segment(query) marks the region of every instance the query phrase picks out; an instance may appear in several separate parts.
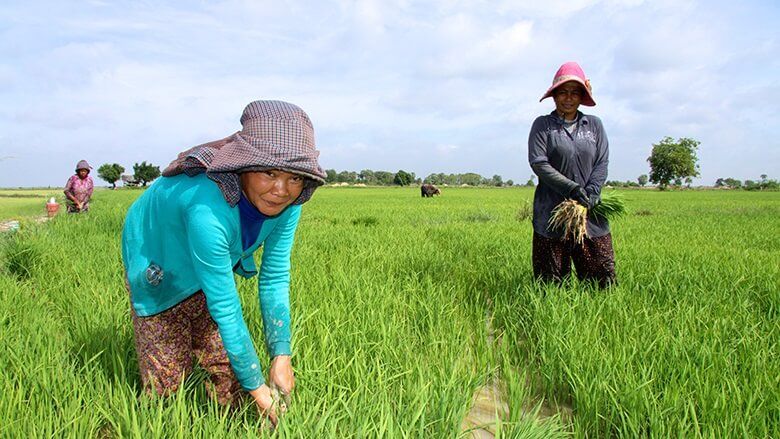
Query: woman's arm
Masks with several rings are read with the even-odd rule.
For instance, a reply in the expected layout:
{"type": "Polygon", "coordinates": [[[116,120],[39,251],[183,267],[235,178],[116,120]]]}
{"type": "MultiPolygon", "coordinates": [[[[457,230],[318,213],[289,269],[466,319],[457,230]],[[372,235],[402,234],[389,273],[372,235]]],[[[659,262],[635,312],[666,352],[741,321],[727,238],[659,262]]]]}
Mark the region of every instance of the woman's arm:
{"type": "Polygon", "coordinates": [[[598,124],[596,156],[594,165],[589,179],[585,187],[588,196],[593,196],[600,197],[601,189],[605,183],[607,178],[609,157],[609,146],[607,136],[599,119],[598,124]]]}
{"type": "Polygon", "coordinates": [[[88,202],[91,200],[91,197],[93,193],[94,187],[94,182],[92,178],[88,176],[88,183],[85,201],[88,202]]]}
{"type": "Polygon", "coordinates": [[[258,287],[258,291],[264,326],[265,340],[268,352],[271,357],[291,354],[290,342],[291,338],[290,323],[289,293],[290,273],[290,258],[296,229],[300,218],[301,206],[292,204],[289,208],[289,215],[282,222],[278,223],[264,242],[258,287]]]}
{"type": "Polygon", "coordinates": [[[301,211],[301,206],[290,206],[288,216],[277,225],[265,241],[258,285],[266,345],[269,355],[273,358],[269,375],[269,380],[272,385],[276,385],[282,393],[288,394],[293,390],[295,383],[291,362],[291,340],[289,294],[290,272],[290,258],[295,234],[301,211]]]}
{"type": "Polygon", "coordinates": [[[227,225],[229,221],[222,221],[214,215],[210,206],[196,205],[187,210],[185,221],[194,270],[205,295],[209,312],[217,325],[229,360],[238,380],[245,390],[254,390],[261,386],[264,382],[258,358],[243,316],[240,302],[233,275],[230,253],[230,237],[235,236],[240,232],[227,225]]]}
{"type": "Polygon", "coordinates": [[[577,183],[569,179],[553,167],[549,162],[547,151],[548,146],[546,125],[544,121],[544,116],[536,119],[529,134],[528,147],[528,151],[529,163],[533,171],[538,177],[540,182],[550,187],[559,194],[563,196],[569,196],[573,191],[579,187],[577,183]]]}
{"type": "Polygon", "coordinates": [[[66,183],[65,187],[63,191],[67,199],[71,201],[76,204],[78,204],[78,202],[74,195],[72,191],[74,178],[76,176],[71,176],[66,183]]]}

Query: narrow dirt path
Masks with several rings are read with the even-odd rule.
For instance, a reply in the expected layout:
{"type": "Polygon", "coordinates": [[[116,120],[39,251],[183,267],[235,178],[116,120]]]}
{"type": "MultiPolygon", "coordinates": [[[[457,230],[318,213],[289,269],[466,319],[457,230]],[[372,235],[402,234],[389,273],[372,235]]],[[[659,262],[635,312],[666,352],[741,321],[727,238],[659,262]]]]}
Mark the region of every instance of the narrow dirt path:
{"type": "MultiPolygon", "coordinates": [[[[20,226],[20,220],[0,220],[0,233],[12,231],[17,230],[20,226]]],[[[50,219],[48,216],[38,216],[34,218],[34,222],[41,223],[47,221],[50,219]]]]}
{"type": "Polygon", "coordinates": [[[15,230],[19,228],[19,221],[15,220],[3,220],[5,221],[0,221],[0,232],[7,232],[13,230],[15,230]]]}
{"type": "MultiPolygon", "coordinates": [[[[489,439],[495,437],[497,419],[507,419],[509,415],[509,408],[504,398],[505,392],[502,388],[502,384],[497,374],[491,378],[490,382],[476,390],[472,398],[471,408],[461,424],[461,430],[468,437],[479,439],[489,439]]],[[[485,316],[485,321],[488,345],[492,345],[495,341],[495,336],[492,324],[492,303],[489,301],[485,316]]]]}

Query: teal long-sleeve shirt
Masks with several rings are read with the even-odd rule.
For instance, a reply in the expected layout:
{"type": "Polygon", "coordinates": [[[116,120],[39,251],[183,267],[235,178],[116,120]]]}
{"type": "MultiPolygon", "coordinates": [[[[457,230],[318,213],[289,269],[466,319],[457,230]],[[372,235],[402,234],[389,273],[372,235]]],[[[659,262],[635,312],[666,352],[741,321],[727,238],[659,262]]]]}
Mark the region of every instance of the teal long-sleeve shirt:
{"type": "Polygon", "coordinates": [[[244,319],[234,277],[234,269],[239,275],[248,278],[258,274],[252,254],[263,244],[258,290],[264,329],[266,347],[271,357],[291,354],[290,343],[291,338],[289,302],[290,255],[301,210],[301,205],[291,205],[278,215],[265,220],[255,243],[246,250],[242,249],[239,209],[228,205],[216,183],[203,174],[192,177],[182,175],[160,178],[136,200],[127,213],[122,236],[122,252],[124,265],[131,292],[131,302],[137,315],[141,317],[154,315],[173,307],[200,290],[204,291],[208,309],[218,328],[231,365],[242,387],[247,390],[257,389],[264,381],[257,354],[244,319]],[[158,282],[146,275],[150,265],[162,269],[162,279],[158,282]]]}

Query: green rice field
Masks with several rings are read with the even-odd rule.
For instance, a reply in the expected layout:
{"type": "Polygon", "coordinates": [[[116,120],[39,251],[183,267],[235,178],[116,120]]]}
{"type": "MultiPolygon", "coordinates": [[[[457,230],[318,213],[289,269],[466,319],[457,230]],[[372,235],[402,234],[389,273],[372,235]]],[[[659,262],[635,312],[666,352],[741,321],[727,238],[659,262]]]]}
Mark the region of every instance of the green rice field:
{"type": "MultiPolygon", "coordinates": [[[[18,231],[0,234],[0,437],[134,437],[435,438],[471,437],[461,428],[475,392],[485,384],[498,381],[509,412],[496,418],[496,437],[519,438],[591,437],[780,437],[780,192],[623,190],[628,215],[612,223],[619,285],[605,291],[572,280],[561,287],[537,285],[531,273],[531,225],[523,210],[534,194],[529,188],[443,188],[443,196],[422,200],[418,188],[323,188],[305,205],[293,253],[291,296],[296,387],[291,408],[273,434],[267,430],[252,403],[229,411],[207,398],[201,371],[190,377],[178,395],[153,399],[142,392],[135,357],[128,299],[121,269],[120,236],[124,212],[140,191],[98,191],[86,215],[60,215],[45,223],[23,220],[18,231]]],[[[245,317],[258,347],[264,346],[255,280],[239,280],[245,317]]],[[[0,197],[0,219],[41,214],[14,204],[14,197],[0,197]]]]}
{"type": "Polygon", "coordinates": [[[46,203],[51,197],[55,197],[58,203],[64,203],[65,197],[61,188],[54,188],[52,189],[16,190],[0,189],[0,221],[12,219],[18,219],[38,215],[46,215],[46,203]]]}

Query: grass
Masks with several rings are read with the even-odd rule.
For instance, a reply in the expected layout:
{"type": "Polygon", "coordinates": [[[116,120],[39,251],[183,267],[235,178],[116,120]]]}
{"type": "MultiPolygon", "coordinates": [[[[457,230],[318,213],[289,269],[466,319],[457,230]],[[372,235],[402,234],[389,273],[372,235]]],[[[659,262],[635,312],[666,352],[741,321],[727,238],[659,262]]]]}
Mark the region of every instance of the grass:
{"type": "MultiPolygon", "coordinates": [[[[49,199],[53,197],[60,205],[60,212],[65,212],[65,198],[62,188],[43,188],[39,189],[0,189],[0,221],[13,220],[17,220],[28,217],[42,216],[46,216],[46,204],[49,199]]],[[[107,189],[104,188],[95,188],[96,194],[107,189]]]]}
{"type": "Polygon", "coordinates": [[[0,190],[0,221],[15,219],[20,219],[25,217],[46,215],[46,204],[50,197],[55,197],[60,203],[64,203],[64,196],[61,190],[51,189],[53,190],[0,190]]]}
{"type": "MultiPolygon", "coordinates": [[[[619,285],[607,291],[596,290],[573,279],[560,287],[538,285],[532,281],[530,258],[531,225],[518,220],[518,208],[533,197],[530,189],[450,189],[441,197],[421,200],[417,188],[322,189],[304,209],[293,255],[292,295],[296,388],[291,409],[278,430],[277,437],[456,437],[474,391],[496,375],[506,384],[510,415],[500,426],[500,437],[780,436],[780,288],[780,194],[715,191],[678,192],[624,191],[629,214],[613,223],[619,285]],[[572,407],[572,416],[541,421],[527,412],[540,400],[572,407]],[[485,315],[490,316],[496,341],[488,343],[485,315]]],[[[128,299],[123,287],[119,243],[124,211],[139,191],[98,191],[87,215],[60,215],[44,225],[25,221],[18,232],[0,236],[0,341],[5,351],[0,357],[0,437],[74,436],[79,437],[245,437],[261,433],[261,420],[250,405],[230,413],[208,400],[198,375],[189,379],[180,393],[168,399],[150,399],[141,393],[132,337],[128,299]]],[[[260,347],[262,332],[254,281],[239,282],[247,322],[260,347]]],[[[9,198],[0,198],[1,209],[9,198]]]]}

